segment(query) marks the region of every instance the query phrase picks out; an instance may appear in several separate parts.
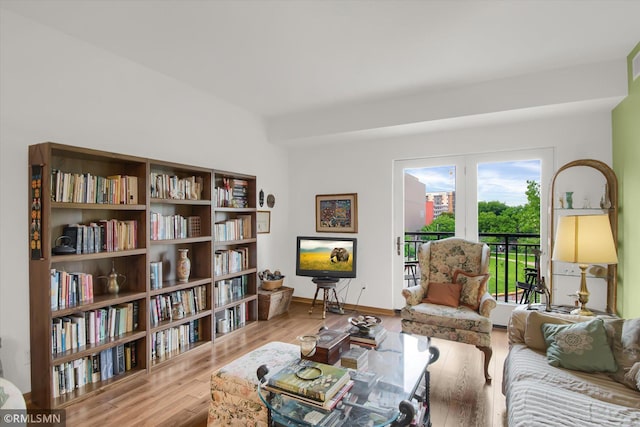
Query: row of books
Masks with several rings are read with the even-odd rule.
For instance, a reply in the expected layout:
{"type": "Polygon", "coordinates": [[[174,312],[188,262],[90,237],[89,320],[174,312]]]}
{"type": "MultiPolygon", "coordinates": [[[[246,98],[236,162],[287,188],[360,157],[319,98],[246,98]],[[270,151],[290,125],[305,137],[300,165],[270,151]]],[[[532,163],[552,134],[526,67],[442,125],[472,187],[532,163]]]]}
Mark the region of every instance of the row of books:
{"type": "Polygon", "coordinates": [[[138,329],[139,302],[132,302],[63,317],[52,319],[51,337],[52,341],[52,354],[57,354],[76,349],[80,349],[89,344],[101,343],[108,339],[116,337],[138,329]]]}
{"type": "Polygon", "coordinates": [[[215,240],[218,241],[231,241],[252,238],[252,219],[251,215],[240,215],[236,218],[234,218],[214,224],[215,240]]]}
{"type": "Polygon", "coordinates": [[[104,350],[98,353],[83,358],[57,365],[52,368],[52,389],[54,397],[62,396],[88,384],[104,381],[133,369],[137,366],[137,356],[136,343],[132,342],[104,350]]]}
{"type": "Polygon", "coordinates": [[[249,248],[245,247],[240,247],[238,248],[223,250],[216,250],[214,256],[214,271],[216,275],[222,275],[242,271],[249,268],[249,248]]]}
{"type": "Polygon", "coordinates": [[[98,176],[87,173],[77,173],[63,172],[54,168],[51,178],[51,199],[55,202],[84,203],[115,204],[138,204],[138,178],[135,176],[124,175],[98,176]]]}
{"type": "Polygon", "coordinates": [[[216,333],[221,334],[227,333],[239,328],[244,327],[248,319],[249,312],[248,311],[247,303],[243,303],[232,307],[228,308],[221,312],[216,314],[216,322],[215,329],[216,333]]]}
{"type": "Polygon", "coordinates": [[[243,276],[216,282],[214,286],[216,306],[222,306],[232,301],[243,298],[247,292],[248,277],[244,274],[243,276]]]}
{"type": "Polygon", "coordinates": [[[150,318],[152,326],[156,326],[162,321],[167,321],[180,319],[188,315],[191,315],[206,309],[206,286],[199,286],[190,289],[172,292],[168,294],[151,297],[150,304],[150,318]]]}
{"type": "Polygon", "coordinates": [[[202,177],[192,176],[183,178],[173,175],[152,172],[150,175],[150,193],[152,198],[186,200],[200,200],[202,197],[203,181],[202,177]]]}
{"type": "Polygon", "coordinates": [[[93,301],[94,296],[93,281],[93,275],[86,273],[68,273],[62,270],[51,269],[50,280],[51,310],[55,310],[62,309],[93,301]]]}
{"type": "Polygon", "coordinates": [[[200,340],[200,319],[198,319],[179,326],[166,329],[152,334],[151,353],[151,360],[160,359],[170,355],[178,353],[188,348],[189,345],[200,340]]]}
{"type": "Polygon", "coordinates": [[[194,216],[184,217],[180,215],[163,215],[160,213],[150,212],[150,240],[157,240],[180,239],[190,237],[199,237],[201,233],[200,217],[194,216]]]}
{"type": "Polygon", "coordinates": [[[69,246],[74,247],[76,255],[78,254],[119,251],[133,249],[137,248],[138,225],[136,220],[120,220],[113,219],[109,220],[101,220],[87,224],[69,224],[63,228],[63,235],[69,238],[69,246]]]}
{"type": "Polygon", "coordinates": [[[231,207],[244,208],[249,206],[248,199],[248,181],[243,179],[231,178],[223,178],[221,186],[215,188],[215,199],[217,207],[231,207]]]}

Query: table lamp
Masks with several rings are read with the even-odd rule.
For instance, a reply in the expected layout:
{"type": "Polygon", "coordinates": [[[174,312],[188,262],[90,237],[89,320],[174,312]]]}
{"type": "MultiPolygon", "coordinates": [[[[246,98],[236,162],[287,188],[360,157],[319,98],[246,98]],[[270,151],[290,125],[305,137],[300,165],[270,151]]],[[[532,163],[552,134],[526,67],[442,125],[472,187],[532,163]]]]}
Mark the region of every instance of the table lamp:
{"type": "Polygon", "coordinates": [[[594,314],[586,308],[590,295],[586,283],[586,270],[589,264],[614,264],[618,263],[615,244],[608,215],[583,215],[579,216],[565,216],[559,218],[552,258],[553,261],[558,261],[578,263],[581,270],[581,278],[580,289],[577,294],[581,307],[572,311],[571,314],[576,314],[589,316],[594,314]]]}

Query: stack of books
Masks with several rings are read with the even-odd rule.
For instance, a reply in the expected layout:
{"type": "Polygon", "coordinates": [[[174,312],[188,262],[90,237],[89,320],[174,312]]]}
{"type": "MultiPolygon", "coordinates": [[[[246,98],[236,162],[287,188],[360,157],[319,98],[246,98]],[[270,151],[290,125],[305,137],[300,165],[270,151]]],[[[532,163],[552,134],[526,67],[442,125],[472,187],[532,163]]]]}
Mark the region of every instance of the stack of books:
{"type": "Polygon", "coordinates": [[[354,384],[347,369],[309,360],[302,359],[286,366],[269,378],[265,387],[269,391],[287,396],[309,405],[326,410],[332,410],[337,404],[348,392],[354,384]]]}
{"type": "Polygon", "coordinates": [[[371,347],[376,347],[386,338],[387,332],[383,326],[379,325],[371,328],[369,332],[363,332],[358,328],[354,326],[350,327],[347,331],[350,336],[350,342],[354,344],[359,345],[371,347]]]}
{"type": "Polygon", "coordinates": [[[355,347],[342,354],[341,359],[341,363],[342,367],[353,369],[363,369],[368,363],[368,349],[361,347],[355,347]]]}

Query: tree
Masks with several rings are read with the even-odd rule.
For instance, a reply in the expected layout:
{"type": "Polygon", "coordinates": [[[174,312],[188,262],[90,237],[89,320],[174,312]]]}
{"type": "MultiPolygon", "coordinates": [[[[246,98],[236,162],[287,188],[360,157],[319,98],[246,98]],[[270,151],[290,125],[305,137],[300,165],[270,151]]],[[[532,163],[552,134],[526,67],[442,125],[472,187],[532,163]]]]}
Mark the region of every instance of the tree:
{"type": "Polygon", "coordinates": [[[451,213],[447,212],[443,212],[430,224],[423,227],[421,231],[426,232],[455,232],[455,215],[451,213]]]}
{"type": "Polygon", "coordinates": [[[540,184],[534,181],[527,180],[527,187],[526,194],[528,202],[523,208],[519,216],[519,232],[530,233],[539,233],[540,229],[540,184]]]}
{"type": "MultiPolygon", "coordinates": [[[[508,206],[501,201],[478,202],[478,229],[480,233],[540,233],[540,185],[535,181],[527,180],[527,188],[526,192],[527,202],[524,206],[508,206]]],[[[422,232],[455,232],[455,216],[451,213],[446,212],[441,214],[429,225],[422,228],[422,232]]],[[[486,241],[496,241],[500,239],[490,239],[486,241]]]]}
{"type": "Polygon", "coordinates": [[[493,212],[496,216],[500,216],[508,207],[507,205],[502,202],[498,201],[492,201],[486,202],[481,200],[478,204],[478,213],[480,214],[486,212],[493,212]]]}

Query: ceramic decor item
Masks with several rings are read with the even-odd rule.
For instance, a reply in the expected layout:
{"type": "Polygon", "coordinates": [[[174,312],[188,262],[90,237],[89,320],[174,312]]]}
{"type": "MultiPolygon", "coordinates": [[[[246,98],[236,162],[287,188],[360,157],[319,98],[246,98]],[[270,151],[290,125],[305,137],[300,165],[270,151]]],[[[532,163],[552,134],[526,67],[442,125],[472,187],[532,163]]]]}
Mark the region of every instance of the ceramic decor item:
{"type": "Polygon", "coordinates": [[[190,260],[188,257],[188,249],[178,249],[179,253],[177,262],[176,271],[177,278],[179,282],[187,282],[190,276],[191,264],[190,260]]]}
{"type": "Polygon", "coordinates": [[[565,193],[566,207],[568,209],[573,209],[573,192],[567,192],[565,193]]]}

